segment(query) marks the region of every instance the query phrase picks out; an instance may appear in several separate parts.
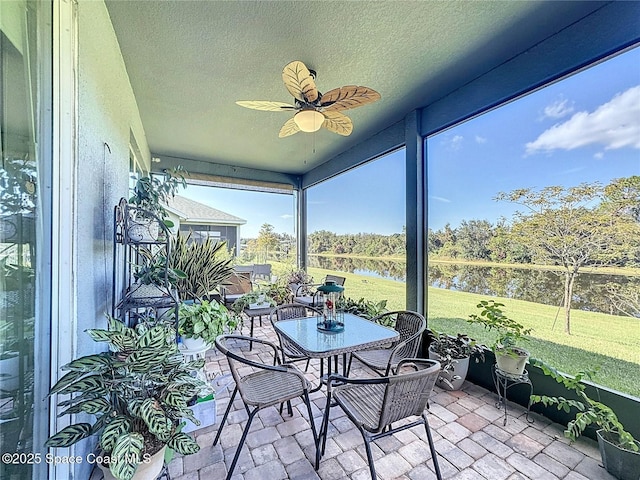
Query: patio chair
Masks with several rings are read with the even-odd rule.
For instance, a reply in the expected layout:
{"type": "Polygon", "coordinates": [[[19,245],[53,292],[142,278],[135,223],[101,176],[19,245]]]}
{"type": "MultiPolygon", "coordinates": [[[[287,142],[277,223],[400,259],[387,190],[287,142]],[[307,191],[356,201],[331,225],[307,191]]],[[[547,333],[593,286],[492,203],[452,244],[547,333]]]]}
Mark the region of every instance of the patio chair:
{"type": "MultiPolygon", "coordinates": [[[[271,321],[272,325],[279,321],[310,316],[320,316],[323,314],[315,308],[297,304],[284,304],[274,308],[271,312],[271,321]]],[[[300,351],[297,346],[280,335],[276,330],[283,355],[283,362],[287,363],[306,360],[305,373],[309,368],[310,358],[300,351]]]]}
{"type": "Polygon", "coordinates": [[[269,282],[271,281],[272,265],[270,264],[253,264],[253,276],[252,280],[255,282],[260,281],[269,282]]]}
{"type": "Polygon", "coordinates": [[[394,311],[379,315],[371,321],[392,327],[401,334],[399,340],[388,347],[361,351],[352,353],[349,360],[347,375],[350,371],[352,361],[354,357],[380,375],[386,376],[395,371],[399,362],[403,359],[417,357],[418,351],[423,333],[426,328],[426,321],[422,315],[416,312],[408,311],[394,311]]]}
{"type": "Polygon", "coordinates": [[[221,286],[222,298],[225,306],[229,307],[239,298],[243,295],[252,291],[251,271],[234,271],[234,272],[221,286]]]}
{"type": "Polygon", "coordinates": [[[437,479],[442,479],[433,440],[425,411],[428,401],[441,368],[440,363],[434,360],[411,358],[400,361],[398,365],[398,374],[378,378],[362,379],[352,379],[337,375],[330,375],[327,390],[327,402],[319,434],[319,444],[316,451],[316,471],[319,467],[320,460],[325,450],[330,408],[338,404],[351,421],[356,425],[363,437],[372,480],[376,478],[375,468],[370,446],[370,442],[420,424],[424,425],[437,479]],[[404,423],[396,427],[391,427],[394,423],[414,415],[421,418],[409,423],[404,423]]]}
{"type": "Polygon", "coordinates": [[[290,400],[300,396],[306,405],[315,445],[317,446],[317,436],[309,398],[310,385],[302,373],[294,365],[279,365],[279,348],[274,344],[265,340],[238,335],[220,335],[215,342],[216,348],[226,356],[235,382],[235,386],[214,441],[213,446],[218,443],[225,423],[232,407],[237,393],[239,393],[248,414],[248,418],[226,478],[228,480],[232,477],[233,472],[255,415],[262,409],[287,402],[289,409],[289,414],[292,415],[290,400]],[[262,351],[260,357],[255,353],[249,353],[249,343],[262,345],[262,351]],[[258,360],[268,354],[273,354],[273,366],[262,363],[258,360]]]}
{"type": "Polygon", "coordinates": [[[325,278],[322,283],[316,284],[304,284],[298,285],[293,293],[293,298],[292,302],[311,307],[322,307],[324,303],[324,299],[322,293],[317,290],[317,287],[320,286],[329,281],[333,281],[337,285],[343,286],[347,278],[339,276],[328,274],[325,278]]]}

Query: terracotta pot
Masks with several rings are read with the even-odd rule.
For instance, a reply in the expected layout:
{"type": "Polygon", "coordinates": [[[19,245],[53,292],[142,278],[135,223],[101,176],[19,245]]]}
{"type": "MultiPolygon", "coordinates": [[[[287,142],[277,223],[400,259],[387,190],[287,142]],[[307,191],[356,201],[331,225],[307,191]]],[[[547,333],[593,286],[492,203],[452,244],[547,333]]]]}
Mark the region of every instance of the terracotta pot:
{"type": "MultiPolygon", "coordinates": [[[[157,453],[153,455],[146,461],[139,463],[134,475],[131,480],[155,480],[161,471],[163,466],[166,447],[165,444],[157,453]]],[[[102,471],[104,475],[104,480],[118,480],[111,472],[108,466],[104,466],[98,463],[98,466],[102,471]]]]}
{"type": "Polygon", "coordinates": [[[495,353],[497,368],[508,374],[519,376],[523,374],[529,356],[529,352],[523,349],[514,347],[508,349],[509,354],[505,349],[495,351],[495,353]]]}

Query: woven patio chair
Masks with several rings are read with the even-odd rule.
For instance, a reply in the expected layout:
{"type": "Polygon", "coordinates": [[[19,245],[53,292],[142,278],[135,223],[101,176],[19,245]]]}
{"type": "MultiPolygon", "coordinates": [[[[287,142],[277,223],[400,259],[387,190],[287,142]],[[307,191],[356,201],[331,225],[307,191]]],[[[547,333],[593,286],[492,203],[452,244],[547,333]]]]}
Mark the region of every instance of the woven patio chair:
{"type": "Polygon", "coordinates": [[[216,348],[226,356],[235,382],[235,387],[215,438],[212,445],[218,444],[225,423],[232,407],[237,393],[239,393],[248,414],[248,419],[227,475],[227,480],[231,478],[242,448],[251,426],[252,421],[257,412],[265,408],[288,402],[289,415],[292,415],[290,400],[300,396],[306,405],[315,445],[317,446],[317,436],[308,394],[311,386],[302,373],[293,365],[280,365],[279,349],[276,345],[265,340],[239,335],[220,335],[215,342],[216,348]],[[257,358],[263,358],[268,354],[273,354],[274,365],[268,365],[260,362],[257,358]],[[249,353],[249,343],[263,345],[261,353],[249,353]]]}
{"type": "Polygon", "coordinates": [[[354,357],[380,375],[387,376],[390,372],[394,372],[400,360],[417,356],[423,332],[426,328],[426,321],[423,316],[416,312],[408,311],[394,311],[379,315],[371,321],[392,327],[401,334],[398,341],[386,348],[373,349],[355,352],[350,356],[347,371],[348,375],[354,357]]]}
{"type": "Polygon", "coordinates": [[[343,286],[347,278],[344,277],[328,274],[324,279],[322,283],[318,284],[304,284],[298,285],[293,293],[293,303],[297,303],[303,305],[313,307],[322,307],[324,303],[324,299],[322,293],[316,289],[317,287],[322,285],[329,281],[333,281],[336,285],[343,286]]]}
{"type": "MultiPolygon", "coordinates": [[[[270,320],[273,325],[279,321],[310,316],[321,316],[322,312],[312,307],[296,304],[284,304],[274,308],[271,312],[270,320]]],[[[279,334],[276,330],[283,357],[283,363],[288,363],[306,360],[305,372],[309,369],[310,358],[300,351],[297,346],[279,334]]]]}
{"type": "Polygon", "coordinates": [[[252,271],[235,271],[221,286],[223,303],[226,307],[230,307],[235,301],[243,295],[251,292],[253,287],[251,279],[252,271]]]}
{"type": "Polygon", "coordinates": [[[441,480],[441,474],[431,433],[425,410],[441,367],[440,363],[434,360],[412,358],[400,361],[398,365],[398,374],[383,377],[366,379],[353,379],[334,374],[329,377],[327,389],[327,402],[319,434],[319,444],[316,451],[316,471],[325,450],[330,408],[338,404],[362,434],[372,480],[376,478],[375,468],[370,443],[382,437],[422,424],[424,425],[437,479],[441,480]],[[414,416],[421,417],[412,422],[393,427],[393,423],[414,416]]]}

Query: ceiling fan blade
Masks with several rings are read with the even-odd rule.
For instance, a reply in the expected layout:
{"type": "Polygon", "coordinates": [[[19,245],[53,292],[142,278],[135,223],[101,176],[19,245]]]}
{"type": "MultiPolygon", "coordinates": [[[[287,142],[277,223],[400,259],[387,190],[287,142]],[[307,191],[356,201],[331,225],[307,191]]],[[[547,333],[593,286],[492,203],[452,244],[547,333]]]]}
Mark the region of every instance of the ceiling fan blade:
{"type": "Polygon", "coordinates": [[[332,111],[352,109],[378,100],[381,98],[380,94],[374,90],[368,87],[352,85],[334,89],[324,94],[320,101],[320,107],[325,111],[332,111]]]}
{"type": "Polygon", "coordinates": [[[318,97],[318,91],[313,78],[308,68],[301,61],[292,61],[284,67],[282,75],[285,86],[290,93],[299,101],[304,102],[312,103],[316,101],[318,97]]]}
{"type": "Polygon", "coordinates": [[[352,133],[353,127],[351,119],[345,115],[336,111],[329,111],[327,112],[323,112],[325,119],[323,126],[330,131],[338,134],[344,136],[348,136],[352,133]]]}
{"type": "Polygon", "coordinates": [[[235,103],[240,106],[247,108],[264,111],[280,111],[295,110],[294,106],[286,103],[269,101],[236,101],[235,103]]]}
{"type": "Polygon", "coordinates": [[[284,124],[279,133],[279,138],[283,138],[292,135],[296,133],[300,130],[296,123],[295,123],[293,118],[291,118],[284,124]]]}

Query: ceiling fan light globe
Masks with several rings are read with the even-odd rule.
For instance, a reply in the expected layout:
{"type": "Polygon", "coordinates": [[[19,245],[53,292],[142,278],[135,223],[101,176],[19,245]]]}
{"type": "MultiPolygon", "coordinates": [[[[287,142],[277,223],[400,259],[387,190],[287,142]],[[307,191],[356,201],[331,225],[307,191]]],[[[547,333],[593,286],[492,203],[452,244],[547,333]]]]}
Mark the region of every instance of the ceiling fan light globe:
{"type": "Polygon", "coordinates": [[[307,110],[302,110],[295,114],[294,121],[300,130],[304,132],[316,132],[321,128],[325,118],[323,114],[315,110],[309,109],[305,109],[307,110]]]}

